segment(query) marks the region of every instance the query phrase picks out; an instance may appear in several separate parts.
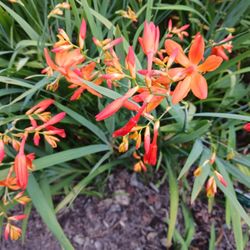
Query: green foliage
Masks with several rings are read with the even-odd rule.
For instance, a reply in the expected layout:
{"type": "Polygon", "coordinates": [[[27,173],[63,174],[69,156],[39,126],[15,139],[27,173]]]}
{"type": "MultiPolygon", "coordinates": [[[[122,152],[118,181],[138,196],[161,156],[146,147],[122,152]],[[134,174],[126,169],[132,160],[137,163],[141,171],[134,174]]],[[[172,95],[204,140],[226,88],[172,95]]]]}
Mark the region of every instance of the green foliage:
{"type": "MultiPolygon", "coordinates": [[[[51,150],[44,144],[38,149],[28,143],[28,152],[35,152],[38,157],[34,162],[35,170],[30,176],[28,191],[34,205],[48,227],[54,234],[64,249],[73,249],[56,219],[56,213],[62,210],[72,202],[81,191],[88,189],[88,185],[94,185],[98,176],[102,178],[106,172],[112,171],[113,166],[122,165],[122,160],[117,160],[115,149],[118,143],[110,137],[116,124],[124,123],[124,113],[105,123],[95,123],[94,115],[98,113],[97,107],[104,107],[107,103],[103,100],[98,100],[89,94],[84,94],[76,103],[68,101],[69,91],[62,80],[58,92],[51,92],[44,87],[58,76],[45,77],[39,72],[46,67],[42,49],[52,45],[56,40],[56,34],[59,27],[64,28],[70,38],[76,39],[82,18],[86,19],[88,27],[87,31],[86,46],[90,55],[96,55],[97,51],[91,39],[93,35],[99,39],[121,37],[125,38],[123,44],[118,46],[117,53],[120,58],[124,58],[131,43],[136,49],[136,61],[137,69],[145,68],[144,56],[138,45],[138,38],[142,33],[144,20],[152,21],[160,26],[161,34],[166,34],[168,18],[175,18],[180,25],[190,23],[188,42],[199,30],[210,44],[206,49],[206,56],[210,53],[212,41],[220,41],[232,30],[234,35],[233,44],[234,48],[229,61],[225,61],[216,71],[206,74],[209,87],[209,97],[205,100],[198,100],[190,96],[190,101],[172,107],[167,116],[162,119],[160,131],[160,152],[167,161],[167,169],[162,162],[159,166],[159,171],[167,172],[170,191],[170,217],[168,221],[168,245],[181,244],[182,249],[189,249],[195,230],[195,226],[191,213],[183,203],[177,201],[181,196],[178,187],[178,180],[187,183],[187,189],[192,203],[201,195],[206,180],[214,175],[217,185],[226,198],[225,207],[226,224],[234,231],[237,250],[244,249],[244,235],[241,224],[250,225],[249,216],[244,208],[244,204],[238,197],[234,187],[240,188],[243,195],[250,186],[250,158],[246,153],[248,145],[245,139],[248,135],[241,129],[246,122],[250,122],[249,109],[250,88],[248,84],[249,80],[249,57],[250,1],[243,0],[227,1],[214,1],[213,7],[210,1],[189,0],[169,1],[141,1],[129,0],[125,1],[69,0],[71,10],[64,10],[63,16],[46,17],[59,1],[45,1],[32,0],[22,1],[23,5],[0,1],[0,115],[0,124],[3,129],[11,126],[12,122],[24,118],[23,111],[33,106],[37,99],[50,98],[56,99],[54,112],[63,111],[68,114],[62,126],[66,129],[67,140],[60,143],[57,150],[51,150]],[[185,236],[181,235],[175,227],[178,208],[180,203],[185,222],[185,236]],[[137,24],[117,14],[119,10],[127,10],[128,5],[136,12],[138,19],[137,24]],[[198,161],[202,169],[201,174],[191,184],[190,179],[198,161]],[[229,185],[225,188],[214,174],[214,169],[218,170],[229,185]],[[63,199],[54,210],[53,196],[58,194],[65,195],[63,199]],[[208,161],[216,150],[217,156],[214,164],[208,161]]],[[[98,86],[89,81],[82,82],[112,100],[119,98],[127,88],[127,82],[121,82],[120,94],[103,86],[98,86]]],[[[212,223],[209,249],[216,247],[216,230],[212,223]]],[[[0,172],[1,181],[8,174],[7,166],[3,166],[0,172]]],[[[9,150],[8,157],[13,159],[13,154],[9,150]]],[[[159,44],[164,45],[165,35],[159,44]]],[[[25,232],[27,220],[22,226],[25,232]]],[[[129,154],[123,156],[130,158],[129,154]]]]}

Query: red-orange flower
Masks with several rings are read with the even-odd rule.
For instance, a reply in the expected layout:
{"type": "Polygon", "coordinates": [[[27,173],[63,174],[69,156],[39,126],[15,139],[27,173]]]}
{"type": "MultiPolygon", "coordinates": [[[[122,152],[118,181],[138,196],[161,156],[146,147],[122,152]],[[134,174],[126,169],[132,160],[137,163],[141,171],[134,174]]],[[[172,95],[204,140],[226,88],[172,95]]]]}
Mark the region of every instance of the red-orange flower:
{"type": "Polygon", "coordinates": [[[32,169],[32,162],[34,158],[34,154],[25,155],[24,150],[25,142],[26,144],[27,135],[24,135],[20,146],[19,153],[16,155],[14,163],[14,169],[16,176],[17,183],[20,188],[24,190],[25,189],[26,189],[28,182],[28,169],[32,169]]]}
{"type": "Polygon", "coordinates": [[[143,157],[144,163],[151,165],[155,165],[157,161],[157,153],[158,149],[157,142],[159,126],[159,121],[156,121],[154,125],[154,134],[152,142],[150,145],[149,150],[145,151],[144,158],[143,157]]]}
{"type": "Polygon", "coordinates": [[[178,83],[173,93],[172,100],[173,104],[176,104],[185,98],[190,90],[192,90],[193,94],[200,99],[204,99],[207,98],[208,88],[206,79],[202,75],[202,73],[212,71],[219,67],[222,62],[222,58],[214,55],[208,57],[202,64],[198,65],[203,58],[205,46],[204,41],[202,36],[198,33],[195,37],[190,48],[189,52],[188,57],[185,55],[183,50],[181,46],[175,42],[171,40],[166,40],[165,45],[166,51],[170,56],[177,47],[178,51],[178,54],[175,59],[175,62],[182,65],[186,70],[181,69],[179,70],[183,80],[178,83]]]}
{"type": "Polygon", "coordinates": [[[51,105],[55,102],[54,101],[53,99],[46,99],[42,101],[37,104],[27,111],[26,114],[29,115],[33,113],[36,114],[40,113],[44,111],[51,105]]]}
{"type": "Polygon", "coordinates": [[[138,87],[135,87],[131,89],[123,96],[118,98],[106,106],[100,113],[95,116],[96,120],[96,121],[100,121],[106,119],[116,113],[125,103],[128,99],[129,98],[138,90],[138,87]]]}
{"type": "Polygon", "coordinates": [[[229,41],[234,37],[231,35],[232,34],[228,35],[229,36],[218,43],[226,43],[224,44],[213,47],[211,51],[211,55],[215,55],[220,57],[224,60],[228,60],[229,59],[226,53],[225,52],[225,51],[229,51],[227,52],[230,53],[232,52],[233,44],[232,46],[232,41],[229,41]]]}
{"type": "Polygon", "coordinates": [[[246,123],[243,127],[244,130],[248,132],[250,132],[250,123],[246,123]]]}

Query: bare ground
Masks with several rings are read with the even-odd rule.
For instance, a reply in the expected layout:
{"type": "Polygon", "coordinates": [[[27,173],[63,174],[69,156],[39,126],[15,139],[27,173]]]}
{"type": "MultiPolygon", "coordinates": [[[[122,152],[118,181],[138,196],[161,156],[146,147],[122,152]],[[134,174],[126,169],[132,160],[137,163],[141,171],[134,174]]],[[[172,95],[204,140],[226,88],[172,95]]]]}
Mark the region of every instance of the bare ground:
{"type": "MultiPolygon", "coordinates": [[[[94,197],[79,196],[74,202],[72,206],[61,213],[58,217],[60,223],[64,231],[76,250],[157,250],[166,249],[165,245],[166,241],[168,209],[169,205],[168,187],[165,183],[159,190],[152,184],[145,185],[136,174],[131,174],[124,170],[111,175],[109,178],[107,186],[107,196],[102,199],[94,197]]],[[[195,224],[195,234],[191,244],[191,249],[196,250],[208,249],[210,230],[210,226],[214,221],[216,230],[216,236],[217,240],[216,249],[225,250],[235,249],[234,240],[231,231],[227,229],[224,220],[224,212],[223,208],[217,205],[213,210],[212,215],[207,212],[206,200],[202,201],[200,200],[190,207],[195,224]]],[[[11,249],[12,250],[59,250],[61,247],[53,236],[48,230],[37,213],[33,209],[28,225],[26,238],[24,246],[20,241],[14,242],[1,240],[1,250],[11,249]]],[[[179,210],[177,229],[183,235],[184,233],[184,225],[183,216],[179,210]]],[[[180,245],[175,245],[170,249],[181,249],[180,245]]]]}

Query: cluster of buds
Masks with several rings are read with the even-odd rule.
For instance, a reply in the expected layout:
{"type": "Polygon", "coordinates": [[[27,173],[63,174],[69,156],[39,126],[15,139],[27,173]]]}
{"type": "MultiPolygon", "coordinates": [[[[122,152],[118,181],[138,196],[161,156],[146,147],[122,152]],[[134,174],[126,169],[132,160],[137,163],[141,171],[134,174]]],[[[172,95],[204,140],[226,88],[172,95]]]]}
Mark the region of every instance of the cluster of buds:
{"type": "Polygon", "coordinates": [[[218,43],[213,43],[213,46],[211,52],[212,55],[220,56],[224,60],[230,60],[225,52],[226,51],[231,54],[233,46],[232,43],[233,36],[230,33],[226,38],[222,40],[218,43]],[[219,44],[221,45],[218,45],[219,44]]]}
{"type": "Polygon", "coordinates": [[[41,134],[45,139],[54,149],[56,147],[59,140],[57,136],[64,138],[66,136],[64,130],[56,127],[54,125],[59,122],[65,117],[65,113],[62,112],[54,116],[47,110],[55,101],[51,99],[46,99],[34,106],[26,112],[26,116],[30,119],[31,126],[24,128],[25,129],[16,128],[16,123],[20,123],[20,120],[16,120],[11,124],[11,128],[6,130],[2,133],[0,133],[0,165],[10,165],[7,176],[4,180],[0,180],[0,187],[5,189],[2,197],[2,203],[4,207],[0,207],[0,216],[2,216],[6,219],[5,234],[5,238],[8,239],[9,237],[13,240],[17,240],[21,234],[21,229],[12,223],[23,219],[27,216],[23,215],[8,216],[8,204],[13,202],[25,206],[30,201],[29,197],[25,194],[25,189],[27,188],[29,171],[33,171],[33,161],[35,157],[34,153],[25,154],[25,145],[30,135],[33,136],[33,141],[35,146],[39,145],[41,134]],[[4,162],[5,158],[7,158],[6,151],[8,146],[11,146],[16,153],[16,155],[13,162],[4,162]]]}
{"type": "MultiPolygon", "coordinates": [[[[70,84],[70,88],[77,88],[70,100],[76,100],[80,98],[82,93],[85,89],[98,97],[102,97],[102,95],[84,83],[84,79],[97,85],[106,82],[109,88],[118,87],[121,80],[126,79],[129,84],[127,92],[123,94],[105,107],[100,113],[96,115],[96,120],[101,121],[108,118],[117,113],[120,109],[124,108],[133,113],[132,117],[120,128],[113,132],[113,138],[122,137],[122,141],[118,148],[119,152],[126,152],[129,148],[130,141],[135,141],[135,150],[134,155],[137,162],[134,167],[135,171],[146,170],[149,165],[155,166],[157,162],[158,148],[157,141],[161,118],[171,109],[171,105],[167,105],[166,108],[160,116],[156,116],[154,110],[166,100],[176,104],[182,101],[187,96],[190,91],[199,99],[206,99],[208,94],[208,88],[204,73],[213,71],[218,68],[225,58],[221,53],[219,54],[212,50],[212,54],[205,59],[204,57],[205,47],[205,42],[200,32],[195,35],[191,44],[187,56],[181,45],[171,39],[176,35],[182,40],[188,36],[187,29],[190,25],[185,25],[179,28],[173,27],[171,19],[168,25],[168,34],[165,41],[163,49],[159,48],[160,34],[159,28],[152,22],[144,22],[143,36],[139,38],[139,43],[147,59],[147,68],[138,70],[136,67],[136,56],[132,46],[128,47],[127,55],[123,63],[116,53],[115,46],[123,42],[123,38],[117,38],[113,40],[109,37],[101,41],[94,37],[92,38],[95,45],[98,47],[99,55],[95,60],[88,62],[89,58],[83,50],[87,27],[86,23],[83,19],[80,29],[79,40],[78,45],[73,45],[65,32],[59,31],[59,42],[55,43],[52,50],[55,55],[55,63],[50,57],[47,49],[45,49],[45,56],[48,66],[45,71],[49,76],[55,71],[59,73],[60,77],[64,77],[70,84]],[[95,69],[96,63],[100,64],[99,70],[95,69]],[[151,129],[153,133],[153,137],[151,141],[151,129]],[[81,64],[86,60],[85,65],[81,64]]],[[[229,37],[220,42],[224,43],[227,42],[229,37]]],[[[218,43],[213,45],[217,47],[218,43]]],[[[130,8],[128,11],[131,14],[130,8]]]]}
{"type": "MultiPolygon", "coordinates": [[[[210,198],[214,197],[217,192],[217,186],[215,178],[215,175],[219,181],[223,186],[227,187],[227,183],[222,175],[216,170],[214,170],[213,173],[214,174],[210,176],[206,184],[206,189],[207,197],[210,198]]],[[[202,165],[197,167],[194,172],[194,176],[197,177],[202,173],[202,169],[205,167],[208,167],[212,165],[213,165],[216,159],[216,154],[214,151],[209,159],[205,160],[202,165]],[[208,165],[206,164],[209,164],[209,166],[208,165]]]]}
{"type": "Polygon", "coordinates": [[[49,18],[53,16],[62,16],[63,14],[63,10],[66,9],[70,9],[70,7],[71,7],[69,3],[65,2],[61,3],[60,3],[56,5],[48,15],[48,19],[49,18]]]}
{"type": "Polygon", "coordinates": [[[115,13],[118,14],[125,18],[129,19],[133,22],[137,22],[138,20],[137,21],[137,16],[135,12],[134,12],[129,6],[127,10],[128,11],[120,10],[115,13]]]}

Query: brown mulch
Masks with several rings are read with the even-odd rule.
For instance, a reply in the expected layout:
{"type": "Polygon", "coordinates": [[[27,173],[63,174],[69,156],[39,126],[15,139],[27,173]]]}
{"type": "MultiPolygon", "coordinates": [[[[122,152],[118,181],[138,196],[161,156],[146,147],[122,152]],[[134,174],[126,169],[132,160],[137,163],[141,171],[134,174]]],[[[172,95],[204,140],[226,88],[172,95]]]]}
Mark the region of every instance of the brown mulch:
{"type": "MultiPolygon", "coordinates": [[[[137,174],[132,174],[123,170],[110,175],[107,186],[107,197],[102,199],[94,197],[79,196],[74,202],[72,206],[61,213],[58,217],[60,223],[67,236],[75,248],[81,250],[157,250],[166,249],[165,244],[166,240],[167,226],[166,219],[168,215],[169,200],[167,183],[158,190],[152,183],[146,184],[141,180],[137,174]]],[[[235,248],[232,232],[226,229],[224,218],[224,212],[223,208],[217,205],[213,210],[212,214],[208,214],[206,200],[203,201],[199,200],[190,208],[194,218],[196,232],[192,241],[190,249],[208,249],[210,233],[210,224],[215,223],[217,243],[216,249],[224,249],[229,250],[235,248]]],[[[20,241],[14,242],[2,240],[0,249],[23,250],[56,250],[62,249],[56,240],[43,223],[34,209],[29,220],[25,244],[23,246],[20,241]]],[[[177,228],[181,235],[184,231],[184,223],[182,214],[179,211],[177,228]]],[[[175,245],[170,249],[181,249],[181,245],[175,245]]]]}

